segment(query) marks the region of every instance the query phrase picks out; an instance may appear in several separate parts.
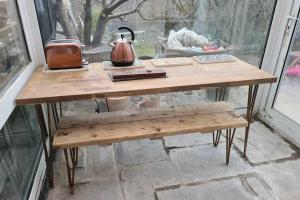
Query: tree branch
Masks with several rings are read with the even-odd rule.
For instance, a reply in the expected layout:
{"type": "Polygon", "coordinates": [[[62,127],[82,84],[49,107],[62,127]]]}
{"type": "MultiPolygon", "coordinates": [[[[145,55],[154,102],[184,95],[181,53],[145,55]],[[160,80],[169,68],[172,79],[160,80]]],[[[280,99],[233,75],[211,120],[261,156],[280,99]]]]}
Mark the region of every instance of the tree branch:
{"type": "Polygon", "coordinates": [[[135,13],[135,12],[139,12],[140,8],[144,2],[148,1],[146,0],[142,0],[137,4],[136,8],[130,11],[120,13],[114,14],[109,16],[108,19],[109,20],[122,17],[123,16],[124,16],[135,13]]]}
{"type": "Polygon", "coordinates": [[[147,20],[155,20],[159,18],[158,16],[150,18],[146,17],[142,14],[140,10],[137,11],[137,12],[142,19],[147,20]]]}
{"type": "Polygon", "coordinates": [[[103,9],[103,12],[107,14],[111,13],[112,11],[124,3],[128,1],[129,0],[117,0],[119,1],[115,1],[113,2],[109,5],[103,9]]]}
{"type": "Polygon", "coordinates": [[[102,8],[106,7],[106,0],[102,0],[102,8]]]}

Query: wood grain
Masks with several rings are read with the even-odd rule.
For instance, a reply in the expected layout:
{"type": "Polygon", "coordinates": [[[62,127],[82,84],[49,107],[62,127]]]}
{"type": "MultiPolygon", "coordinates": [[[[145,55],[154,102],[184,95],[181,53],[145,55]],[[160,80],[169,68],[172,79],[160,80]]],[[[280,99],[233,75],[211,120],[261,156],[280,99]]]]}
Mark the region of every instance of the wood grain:
{"type": "MultiPolygon", "coordinates": [[[[55,101],[71,101],[105,97],[112,97],[129,96],[150,94],[171,92],[193,90],[204,89],[212,87],[228,87],[267,83],[271,83],[276,82],[277,78],[243,61],[239,60],[235,62],[226,63],[200,64],[192,58],[193,65],[168,67],[164,68],[168,75],[168,78],[149,79],[117,82],[112,82],[108,76],[108,71],[103,69],[102,63],[94,63],[90,65],[89,71],[71,72],[47,74],[42,72],[43,67],[38,67],[27,84],[23,89],[16,99],[16,104],[34,104],[55,101]]],[[[154,68],[150,61],[143,61],[147,69],[152,69],[154,68]]]]}
{"type": "Polygon", "coordinates": [[[224,102],[220,102],[210,103],[204,102],[196,104],[185,105],[178,107],[167,107],[155,108],[140,110],[131,110],[112,112],[108,112],[98,113],[92,112],[80,113],[80,115],[76,115],[68,116],[61,118],[58,128],[61,129],[81,127],[93,126],[109,124],[114,123],[128,122],[148,119],[156,119],[172,117],[188,116],[190,115],[214,113],[223,112],[227,112],[232,111],[231,107],[228,103],[224,102]]]}
{"type": "Polygon", "coordinates": [[[54,138],[53,145],[56,148],[66,148],[90,145],[103,144],[108,144],[130,140],[150,138],[155,138],[173,135],[197,132],[207,132],[220,129],[243,127],[247,126],[247,121],[236,113],[233,110],[228,104],[224,102],[218,103],[209,103],[200,105],[188,106],[173,108],[167,108],[151,110],[147,110],[140,112],[135,111],[129,112],[123,112],[103,113],[102,115],[90,116],[85,120],[82,120],[83,116],[66,117],[61,122],[54,138]]]}

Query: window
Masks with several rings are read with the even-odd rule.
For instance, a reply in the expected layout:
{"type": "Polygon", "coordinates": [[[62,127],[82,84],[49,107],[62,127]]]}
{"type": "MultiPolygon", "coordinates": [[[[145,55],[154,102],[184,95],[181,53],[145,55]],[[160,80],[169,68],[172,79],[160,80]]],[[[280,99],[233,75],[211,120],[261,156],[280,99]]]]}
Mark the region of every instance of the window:
{"type": "Polygon", "coordinates": [[[20,19],[17,10],[18,10],[16,0],[1,0],[0,3],[0,98],[2,95],[15,79],[23,67],[29,63],[29,57],[26,45],[24,41],[24,37],[23,33],[20,19]]]}
{"type": "MultiPolygon", "coordinates": [[[[106,0],[57,0],[56,3],[57,20],[53,23],[56,23],[56,32],[53,37],[57,39],[68,38],[72,38],[79,39],[82,43],[86,45],[86,59],[92,62],[98,62],[110,59],[110,43],[120,36],[116,29],[120,26],[129,26],[134,30],[136,38],[135,42],[133,43],[137,56],[141,58],[158,57],[185,56],[190,55],[190,50],[196,54],[205,54],[207,50],[205,45],[200,44],[198,45],[193,42],[179,43],[176,41],[171,43],[173,35],[184,29],[193,31],[197,34],[204,36],[210,43],[219,44],[225,49],[225,52],[233,55],[249,63],[259,67],[261,63],[276,2],[276,0],[256,0],[250,1],[244,0],[240,1],[234,0],[230,1],[218,0],[120,0],[113,1],[106,0]]],[[[233,102],[237,107],[245,107],[246,103],[246,99],[240,99],[241,95],[247,97],[247,88],[230,88],[229,101],[233,102]]],[[[214,99],[208,90],[208,94],[204,96],[214,99]]]]}
{"type": "Polygon", "coordinates": [[[28,197],[39,159],[41,151],[41,136],[40,132],[34,107],[30,106],[16,107],[6,123],[0,130],[0,199],[25,199],[28,197]]]}
{"type": "Polygon", "coordinates": [[[233,47],[233,54],[255,65],[259,65],[266,41],[276,0],[235,1],[207,0],[143,0],[139,1],[133,0],[125,1],[121,0],[116,1],[102,0],[56,0],[57,23],[55,38],[76,38],[86,45],[97,46],[106,46],[114,39],[117,28],[122,25],[126,25],[130,27],[135,31],[137,40],[135,41],[136,51],[139,56],[145,55],[150,56],[158,56],[158,49],[154,46],[163,39],[168,39],[171,30],[177,31],[183,28],[194,31],[204,36],[212,42],[219,39],[229,44],[233,47]],[[119,5],[112,9],[112,3],[119,5]]]}

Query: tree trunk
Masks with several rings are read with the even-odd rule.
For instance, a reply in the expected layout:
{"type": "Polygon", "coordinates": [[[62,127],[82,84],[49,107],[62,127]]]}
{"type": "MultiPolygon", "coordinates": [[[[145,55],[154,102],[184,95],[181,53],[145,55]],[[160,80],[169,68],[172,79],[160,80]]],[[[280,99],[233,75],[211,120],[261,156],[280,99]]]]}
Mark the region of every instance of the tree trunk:
{"type": "Polygon", "coordinates": [[[86,0],[85,7],[84,6],[85,11],[84,24],[84,42],[86,45],[90,45],[91,43],[91,35],[92,23],[91,6],[91,0],[86,0]]]}
{"type": "Polygon", "coordinates": [[[106,15],[101,14],[99,17],[96,28],[95,35],[94,33],[92,44],[101,44],[103,36],[104,36],[105,28],[108,21],[107,17],[106,16],[106,15]]]}
{"type": "Polygon", "coordinates": [[[66,38],[78,39],[75,29],[72,26],[69,19],[68,14],[64,8],[65,7],[63,1],[64,0],[57,0],[57,7],[56,5],[58,17],[58,21],[61,25],[63,29],[64,34],[66,38]]]}

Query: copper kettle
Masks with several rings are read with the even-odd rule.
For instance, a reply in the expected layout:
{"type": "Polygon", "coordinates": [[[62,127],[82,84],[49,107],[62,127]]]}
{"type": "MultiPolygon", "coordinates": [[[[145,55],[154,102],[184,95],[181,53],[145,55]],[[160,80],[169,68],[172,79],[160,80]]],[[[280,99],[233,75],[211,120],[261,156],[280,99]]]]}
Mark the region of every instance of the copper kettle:
{"type": "MultiPolygon", "coordinates": [[[[126,40],[124,34],[121,34],[121,38],[116,41],[113,43],[113,47],[111,52],[111,56],[110,58],[113,65],[119,67],[125,66],[129,66],[133,64],[135,60],[135,56],[134,49],[133,49],[131,41],[126,40]]],[[[118,30],[122,30],[123,29],[128,30],[131,34],[131,40],[134,41],[135,37],[134,33],[130,28],[126,27],[119,27],[118,30]]]]}

